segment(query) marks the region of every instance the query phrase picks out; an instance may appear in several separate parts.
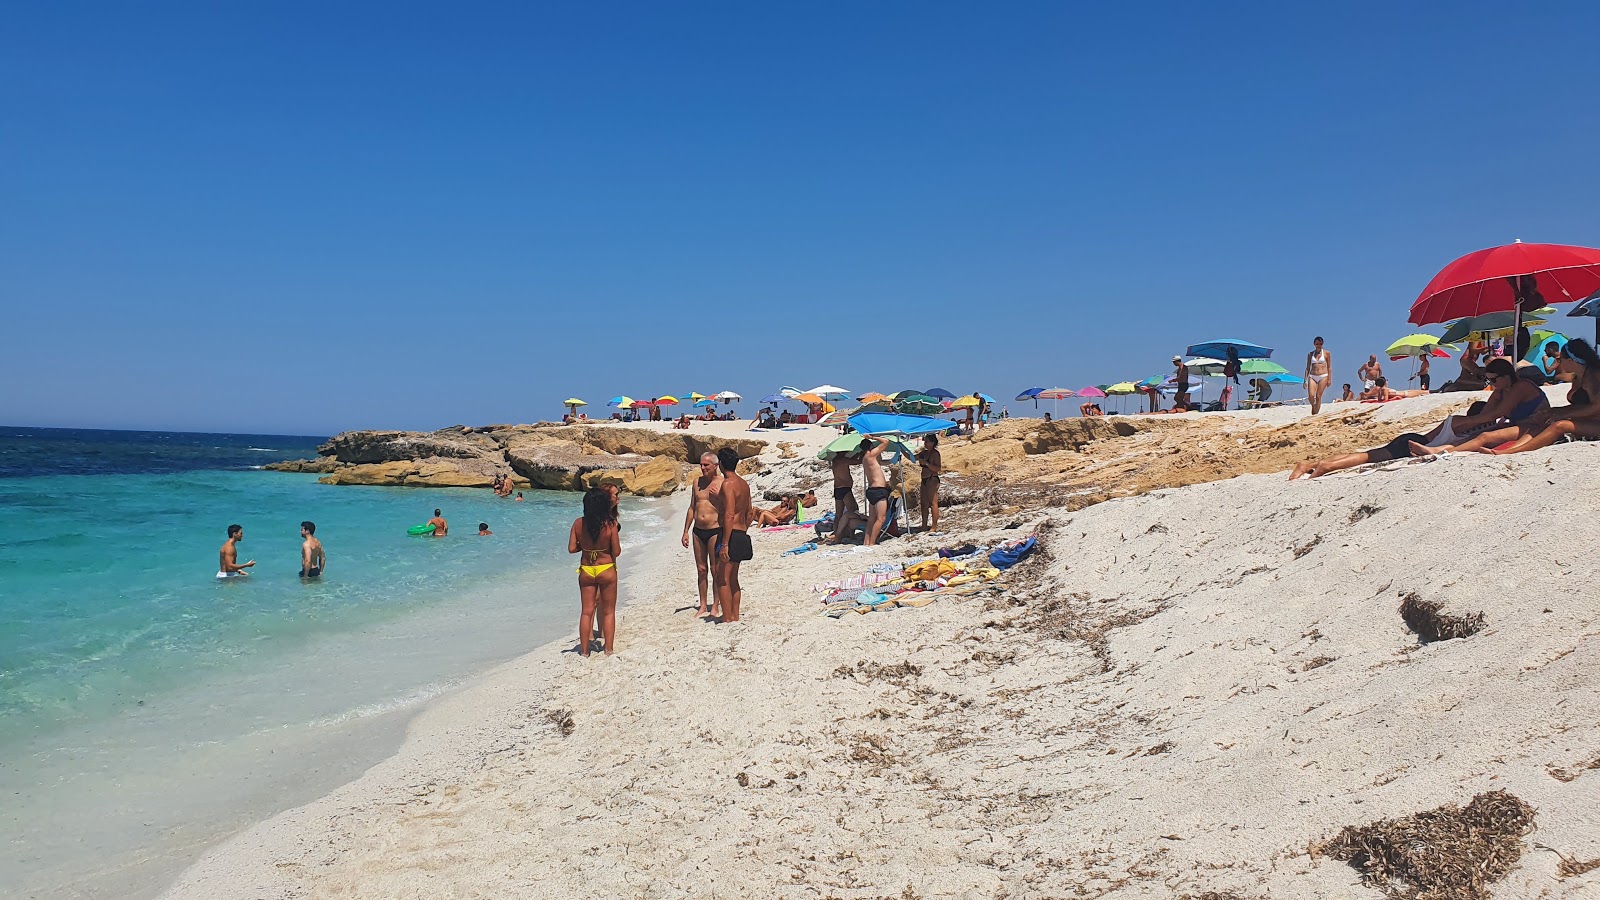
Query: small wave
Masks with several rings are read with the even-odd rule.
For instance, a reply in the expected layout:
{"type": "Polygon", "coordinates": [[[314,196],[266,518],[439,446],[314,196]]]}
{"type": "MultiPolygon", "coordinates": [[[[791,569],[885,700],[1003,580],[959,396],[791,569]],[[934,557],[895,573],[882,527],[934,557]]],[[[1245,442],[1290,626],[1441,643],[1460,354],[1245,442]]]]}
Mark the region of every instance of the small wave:
{"type": "Polygon", "coordinates": [[[283,452],[274,448],[247,447],[243,449],[248,451],[265,452],[283,452]]]}
{"type": "Polygon", "coordinates": [[[358,706],[345,712],[315,720],[310,723],[311,727],[325,727],[337,725],[356,720],[378,716],[424,703],[442,694],[453,684],[427,684],[405,694],[379,701],[358,706]]]}

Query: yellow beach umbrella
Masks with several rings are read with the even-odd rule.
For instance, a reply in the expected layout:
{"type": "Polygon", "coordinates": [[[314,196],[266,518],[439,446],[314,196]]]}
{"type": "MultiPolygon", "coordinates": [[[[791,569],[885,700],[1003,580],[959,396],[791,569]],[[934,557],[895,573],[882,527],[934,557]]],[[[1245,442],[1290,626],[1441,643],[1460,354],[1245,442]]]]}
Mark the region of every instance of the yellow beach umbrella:
{"type": "Polygon", "coordinates": [[[807,393],[803,393],[791,398],[798,402],[812,405],[823,404],[826,402],[824,398],[815,394],[807,393]]]}
{"type": "Polygon", "coordinates": [[[951,408],[960,408],[979,407],[982,401],[973,396],[965,396],[952,401],[951,408]]]}
{"type": "Polygon", "coordinates": [[[655,405],[659,406],[678,405],[680,402],[677,397],[670,395],[665,395],[655,398],[655,405]]]}
{"type": "Polygon", "coordinates": [[[584,400],[573,398],[569,398],[563,401],[563,405],[570,407],[576,407],[589,405],[584,400]]]}
{"type": "Polygon", "coordinates": [[[688,399],[692,402],[696,402],[700,400],[707,399],[706,395],[701,394],[697,392],[691,392],[688,399]]]}
{"type": "Polygon", "coordinates": [[[1119,395],[1132,394],[1136,392],[1137,388],[1135,384],[1131,382],[1116,383],[1104,389],[1108,395],[1119,395]]]}

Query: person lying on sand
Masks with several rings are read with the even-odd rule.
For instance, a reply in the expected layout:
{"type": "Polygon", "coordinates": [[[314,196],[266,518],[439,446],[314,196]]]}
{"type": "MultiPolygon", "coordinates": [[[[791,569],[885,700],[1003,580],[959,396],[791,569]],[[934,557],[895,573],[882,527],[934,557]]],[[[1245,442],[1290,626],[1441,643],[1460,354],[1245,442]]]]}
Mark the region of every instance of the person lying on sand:
{"type": "Polygon", "coordinates": [[[1556,377],[1571,383],[1567,406],[1549,409],[1541,416],[1523,425],[1509,446],[1486,442],[1474,447],[1470,441],[1462,445],[1460,449],[1474,449],[1484,453],[1499,454],[1519,453],[1543,448],[1569,437],[1592,440],[1600,437],[1600,403],[1594,398],[1600,398],[1600,356],[1591,344],[1581,339],[1574,339],[1556,353],[1556,377]]]}
{"type": "Polygon", "coordinates": [[[1519,370],[1505,357],[1496,357],[1484,368],[1492,391],[1489,404],[1497,413],[1495,420],[1488,424],[1494,427],[1479,428],[1469,435],[1457,429],[1460,438],[1454,441],[1434,442],[1431,447],[1415,441],[1411,455],[1438,455],[1442,453],[1477,451],[1497,446],[1540,431],[1549,421],[1551,412],[1547,397],[1539,385],[1530,379],[1518,377],[1519,370]]]}
{"type": "MultiPolygon", "coordinates": [[[[1503,419],[1521,420],[1537,411],[1539,402],[1544,400],[1543,393],[1528,383],[1515,379],[1515,369],[1508,359],[1498,358],[1490,362],[1489,371],[1498,384],[1510,381],[1516,383],[1494,392],[1488,400],[1472,405],[1466,415],[1448,417],[1427,434],[1404,433],[1382,447],[1366,451],[1327,458],[1319,461],[1299,463],[1291,472],[1290,481],[1305,476],[1313,478],[1355,466],[1435,453],[1437,447],[1449,446],[1491,426],[1503,419]]],[[[1515,436],[1513,432],[1497,444],[1515,436]]]]}
{"type": "Polygon", "coordinates": [[[780,501],[778,505],[770,509],[751,508],[751,526],[768,527],[793,523],[796,514],[797,502],[795,495],[787,494],[780,501]]]}

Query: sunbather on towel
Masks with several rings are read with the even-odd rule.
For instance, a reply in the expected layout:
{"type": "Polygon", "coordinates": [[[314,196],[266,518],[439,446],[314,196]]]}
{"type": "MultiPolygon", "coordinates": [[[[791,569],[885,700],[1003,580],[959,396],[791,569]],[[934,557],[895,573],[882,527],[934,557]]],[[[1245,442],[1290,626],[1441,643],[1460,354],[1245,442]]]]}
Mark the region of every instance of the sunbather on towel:
{"type": "Polygon", "coordinates": [[[797,501],[795,494],[787,494],[781,500],[778,505],[770,509],[761,509],[752,507],[752,516],[751,525],[761,527],[789,524],[795,520],[797,501]]]}

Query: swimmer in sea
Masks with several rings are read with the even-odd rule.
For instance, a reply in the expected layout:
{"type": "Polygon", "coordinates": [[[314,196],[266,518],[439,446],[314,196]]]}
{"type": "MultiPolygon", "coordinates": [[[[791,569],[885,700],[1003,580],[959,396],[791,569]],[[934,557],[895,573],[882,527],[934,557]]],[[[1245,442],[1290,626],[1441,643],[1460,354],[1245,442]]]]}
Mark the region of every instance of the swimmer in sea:
{"type": "Polygon", "coordinates": [[[302,546],[300,578],[318,578],[325,570],[326,558],[323,546],[315,536],[316,525],[310,521],[302,521],[301,526],[302,546]]]}
{"type": "Polygon", "coordinates": [[[494,533],[489,528],[487,523],[480,522],[478,528],[478,536],[490,536],[494,533]]]}
{"type": "Polygon", "coordinates": [[[220,579],[248,576],[248,569],[257,564],[253,559],[241,564],[237,562],[237,544],[242,540],[243,532],[242,525],[232,524],[227,527],[227,539],[220,549],[219,560],[219,570],[216,577],[220,579]]]}
{"type": "Polygon", "coordinates": [[[440,537],[447,535],[448,531],[448,525],[447,521],[442,515],[442,510],[435,508],[434,515],[426,524],[434,526],[433,536],[440,537]]]}

